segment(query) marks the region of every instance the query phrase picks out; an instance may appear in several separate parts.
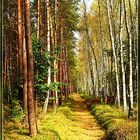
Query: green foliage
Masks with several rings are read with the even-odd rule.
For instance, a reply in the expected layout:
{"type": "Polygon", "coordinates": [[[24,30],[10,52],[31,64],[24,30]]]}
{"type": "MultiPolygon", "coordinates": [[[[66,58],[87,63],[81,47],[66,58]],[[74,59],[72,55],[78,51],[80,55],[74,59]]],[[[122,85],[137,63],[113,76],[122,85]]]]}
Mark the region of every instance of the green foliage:
{"type": "Polygon", "coordinates": [[[134,121],[127,120],[127,113],[125,113],[120,109],[117,108],[113,106],[105,105],[91,105],[90,109],[92,114],[94,114],[97,118],[97,119],[103,126],[103,127],[107,129],[108,137],[108,139],[116,139],[116,140],[129,138],[130,140],[135,139],[136,139],[137,132],[136,131],[136,122],[134,121]]]}
{"type": "Polygon", "coordinates": [[[84,99],[87,99],[92,98],[87,94],[82,93],[82,94],[79,95],[84,99]]]}
{"type": "Polygon", "coordinates": [[[18,101],[13,100],[12,103],[13,108],[12,108],[10,112],[9,119],[12,121],[20,121],[24,118],[25,114],[24,114],[23,110],[18,101]]]}
{"type": "MultiPolygon", "coordinates": [[[[59,93],[59,87],[62,86],[67,86],[67,84],[66,83],[58,82],[51,82],[49,86],[46,82],[46,81],[48,73],[48,67],[53,61],[58,59],[55,54],[58,54],[60,51],[60,46],[54,46],[54,51],[52,56],[51,56],[49,51],[48,53],[46,49],[45,51],[43,44],[40,40],[38,42],[35,37],[34,39],[33,37],[33,49],[34,59],[35,75],[35,92],[38,94],[46,95],[45,94],[48,90],[53,91],[58,91],[59,93]]],[[[51,71],[54,71],[54,69],[52,65],[51,67],[51,71]]]]}

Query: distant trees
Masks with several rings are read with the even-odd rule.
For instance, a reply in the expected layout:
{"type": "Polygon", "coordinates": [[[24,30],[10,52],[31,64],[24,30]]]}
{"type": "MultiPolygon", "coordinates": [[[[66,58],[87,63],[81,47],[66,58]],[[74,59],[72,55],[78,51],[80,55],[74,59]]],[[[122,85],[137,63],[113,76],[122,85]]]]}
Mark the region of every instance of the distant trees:
{"type": "MultiPolygon", "coordinates": [[[[129,105],[129,114],[133,114],[133,102],[136,101],[137,93],[134,87],[136,87],[137,83],[136,72],[135,70],[137,66],[137,62],[132,55],[135,56],[135,49],[138,46],[134,42],[138,39],[134,38],[137,33],[134,29],[136,27],[136,23],[137,19],[135,15],[136,15],[136,6],[135,2],[130,0],[128,1],[124,0],[114,1],[105,0],[101,1],[97,0],[93,2],[93,3],[89,11],[87,9],[86,15],[88,20],[86,20],[87,24],[89,37],[92,45],[94,49],[95,54],[92,54],[90,58],[92,60],[97,61],[97,65],[93,62],[91,67],[98,67],[98,75],[99,81],[98,86],[100,99],[106,102],[108,96],[116,96],[116,101],[118,108],[123,102],[123,107],[125,112],[127,109],[127,105],[129,105]],[[95,58],[96,55],[96,60],[95,58]]],[[[84,33],[86,33],[85,28],[85,19],[84,15],[85,15],[84,5],[82,2],[81,10],[83,11],[81,14],[81,20],[79,24],[80,35],[80,39],[77,47],[79,48],[78,59],[78,64],[77,68],[78,74],[78,89],[82,89],[82,92],[93,94],[95,97],[95,93],[87,90],[91,88],[92,78],[89,74],[89,71],[87,70],[88,64],[88,51],[86,54],[86,46],[84,33]],[[81,70],[81,67],[85,67],[86,68],[81,70]]],[[[93,73],[96,71],[92,68],[93,73]]],[[[95,81],[95,76],[94,79],[95,81]]]]}

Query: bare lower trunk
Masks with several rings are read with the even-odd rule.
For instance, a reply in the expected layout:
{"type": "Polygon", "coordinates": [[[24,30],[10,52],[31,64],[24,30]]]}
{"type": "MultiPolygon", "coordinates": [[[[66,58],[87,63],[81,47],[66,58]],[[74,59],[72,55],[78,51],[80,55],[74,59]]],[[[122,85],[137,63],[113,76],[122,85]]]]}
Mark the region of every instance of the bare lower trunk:
{"type": "MultiPolygon", "coordinates": [[[[54,29],[55,27],[54,32],[54,45],[56,48],[57,44],[57,18],[56,20],[57,16],[57,0],[55,0],[55,9],[54,22],[54,29]]],[[[58,64],[56,60],[54,60],[54,71],[55,69],[54,74],[54,82],[58,81],[57,80],[57,74],[56,70],[58,69],[58,65],[56,64],[58,64]]],[[[55,101],[57,106],[58,104],[58,93],[56,90],[55,95],[56,100],[55,101]]],[[[57,53],[55,56],[57,57],[57,53]]]]}
{"type": "MultiPolygon", "coordinates": [[[[47,50],[50,54],[50,21],[49,6],[49,0],[47,0],[47,20],[48,18],[47,23],[47,50]]],[[[48,74],[47,79],[48,77],[47,82],[47,84],[50,85],[51,81],[51,68],[50,61],[48,61],[48,74]]],[[[47,93],[47,98],[45,100],[44,107],[47,107],[43,109],[44,113],[46,113],[48,105],[50,91],[49,89],[47,93]]]]}
{"type": "Polygon", "coordinates": [[[21,27],[22,22],[21,19],[21,1],[19,0],[17,0],[18,6],[17,4],[18,8],[18,15],[17,19],[18,27],[18,36],[19,50],[19,59],[20,65],[19,66],[20,72],[20,76],[22,76],[22,40],[21,27]]]}
{"type": "Polygon", "coordinates": [[[84,0],[83,0],[84,6],[84,19],[85,25],[86,39],[86,47],[88,55],[88,60],[89,66],[91,77],[93,88],[93,96],[94,94],[94,90],[95,92],[94,87],[94,80],[93,69],[93,65],[92,58],[90,52],[90,44],[89,35],[87,21],[87,17],[86,4],[84,0]]]}
{"type": "Polygon", "coordinates": [[[37,41],[39,39],[40,31],[40,0],[37,0],[37,41]]]}
{"type": "Polygon", "coordinates": [[[118,68],[117,64],[117,60],[116,56],[115,47],[113,33],[111,20],[110,13],[110,9],[109,0],[107,0],[107,11],[108,21],[110,33],[111,45],[113,50],[113,54],[115,63],[115,69],[116,77],[117,91],[117,102],[119,108],[120,106],[120,98],[119,83],[118,68]]]}
{"type": "Polygon", "coordinates": [[[125,76],[124,61],[123,56],[124,58],[123,53],[123,48],[122,44],[123,46],[122,41],[121,33],[122,19],[122,0],[120,0],[120,16],[119,31],[119,43],[121,50],[120,49],[121,59],[121,63],[122,75],[123,89],[123,108],[125,112],[127,109],[126,92],[126,89],[125,76]]]}
{"type": "MultiPolygon", "coordinates": [[[[133,70],[132,72],[132,65],[133,67],[132,62],[132,38],[133,32],[132,28],[133,30],[132,20],[131,22],[130,27],[129,27],[127,19],[126,10],[126,5],[125,0],[123,0],[124,12],[124,17],[126,29],[127,34],[128,38],[129,49],[128,53],[129,51],[129,69],[130,67],[129,74],[129,93],[130,91],[129,98],[129,106],[128,117],[132,117],[133,115],[133,87],[132,74],[133,70]]],[[[130,12],[130,18],[133,18],[131,16],[132,16],[131,14],[131,10],[130,12]]],[[[131,20],[133,19],[129,19],[131,20]]]]}
{"type": "Polygon", "coordinates": [[[43,108],[43,113],[45,113],[46,115],[47,112],[49,99],[49,95],[50,93],[48,91],[47,96],[45,99],[44,105],[43,108]]]}
{"type": "Polygon", "coordinates": [[[30,29],[31,29],[30,25],[31,27],[30,18],[30,1],[28,0],[23,1],[25,2],[25,36],[26,42],[27,58],[27,81],[28,79],[27,88],[27,96],[28,102],[27,100],[28,106],[28,115],[29,131],[30,135],[33,136],[37,135],[37,128],[35,112],[34,99],[34,73],[33,60],[33,56],[32,45],[31,38],[30,33],[31,35],[30,29]]]}
{"type": "Polygon", "coordinates": [[[98,4],[99,14],[99,24],[100,38],[100,44],[102,55],[102,95],[105,96],[106,96],[105,89],[105,71],[104,73],[105,68],[104,55],[104,48],[103,39],[102,30],[102,26],[101,22],[102,24],[101,19],[101,15],[100,4],[101,6],[100,0],[98,0],[98,4]]]}
{"type": "Polygon", "coordinates": [[[24,18],[24,9],[25,5],[24,7],[24,2],[21,4],[23,4],[22,8],[23,12],[22,10],[23,19],[22,17],[23,22],[22,29],[22,43],[23,57],[23,61],[22,59],[23,65],[23,108],[25,113],[27,113],[27,54],[26,50],[25,37],[25,25],[24,21],[25,23],[24,18]]]}

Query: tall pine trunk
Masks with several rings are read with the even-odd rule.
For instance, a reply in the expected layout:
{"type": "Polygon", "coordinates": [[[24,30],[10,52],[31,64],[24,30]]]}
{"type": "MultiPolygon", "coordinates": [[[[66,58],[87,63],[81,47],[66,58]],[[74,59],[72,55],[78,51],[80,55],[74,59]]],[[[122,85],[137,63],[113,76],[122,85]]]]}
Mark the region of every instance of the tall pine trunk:
{"type": "Polygon", "coordinates": [[[30,0],[26,0],[24,1],[25,3],[25,36],[26,42],[27,58],[27,81],[28,79],[27,88],[27,95],[28,111],[28,117],[29,129],[29,133],[32,137],[33,136],[37,135],[37,128],[35,112],[34,99],[34,74],[33,57],[32,43],[31,38],[31,33],[30,28],[31,30],[30,14],[30,0]]]}
{"type": "Polygon", "coordinates": [[[37,40],[39,40],[40,32],[40,0],[37,0],[37,40]]]}
{"type": "MultiPolygon", "coordinates": [[[[23,1],[22,6],[22,43],[23,57],[23,61],[22,59],[23,65],[23,109],[25,114],[27,115],[27,54],[26,50],[25,37],[25,24],[24,11],[25,13],[24,6],[25,8],[24,3],[23,1]]],[[[26,115],[25,117],[25,123],[26,121],[26,115]]]]}
{"type": "Polygon", "coordinates": [[[22,1],[18,0],[17,1],[18,6],[17,4],[18,12],[17,17],[18,31],[18,37],[19,51],[19,66],[20,72],[20,76],[22,76],[22,32],[21,34],[22,30],[21,32],[22,21],[21,18],[22,20],[21,15],[21,2],[22,1]]]}
{"type": "MultiPolygon", "coordinates": [[[[54,14],[54,46],[56,50],[57,44],[57,0],[55,0],[55,6],[54,11],[55,9],[54,14]]],[[[57,66],[58,63],[55,59],[54,62],[54,82],[58,81],[57,80],[57,74],[56,70],[58,69],[58,64],[57,66]]],[[[56,90],[55,95],[56,101],[55,102],[57,106],[58,104],[58,93],[56,90]]],[[[55,55],[55,58],[57,58],[57,54],[53,54],[55,55]]]]}

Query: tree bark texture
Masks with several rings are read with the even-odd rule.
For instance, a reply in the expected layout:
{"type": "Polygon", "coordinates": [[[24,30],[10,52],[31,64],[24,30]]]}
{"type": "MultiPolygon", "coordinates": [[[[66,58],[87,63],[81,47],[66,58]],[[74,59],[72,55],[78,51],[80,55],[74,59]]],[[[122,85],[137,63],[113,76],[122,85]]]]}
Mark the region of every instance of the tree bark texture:
{"type": "Polygon", "coordinates": [[[32,46],[31,35],[30,35],[31,33],[30,28],[31,30],[30,14],[30,0],[26,0],[24,1],[25,3],[25,36],[26,42],[27,58],[27,81],[28,79],[27,88],[27,95],[28,111],[28,116],[29,128],[29,132],[31,136],[33,136],[37,135],[37,128],[35,112],[34,99],[34,74],[33,57],[33,53],[32,46]]]}

